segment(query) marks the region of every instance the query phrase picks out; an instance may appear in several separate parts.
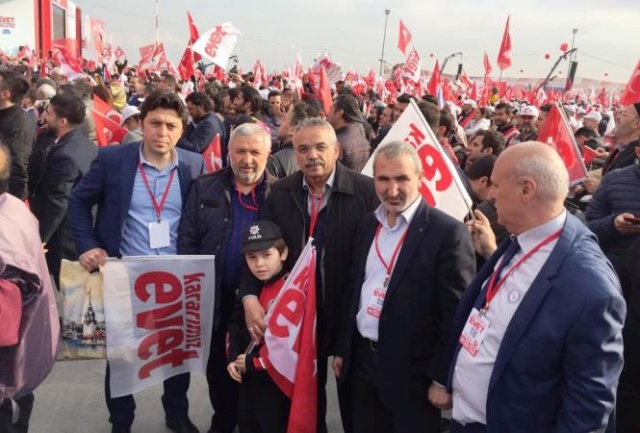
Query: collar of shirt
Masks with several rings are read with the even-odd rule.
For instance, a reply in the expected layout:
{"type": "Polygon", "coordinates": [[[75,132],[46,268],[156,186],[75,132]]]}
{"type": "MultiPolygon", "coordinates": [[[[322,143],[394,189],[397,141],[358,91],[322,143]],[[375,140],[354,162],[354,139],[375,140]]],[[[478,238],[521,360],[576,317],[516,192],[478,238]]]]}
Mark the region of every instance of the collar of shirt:
{"type": "Polygon", "coordinates": [[[418,197],[412,204],[401,213],[399,219],[394,227],[390,227],[388,223],[387,216],[388,212],[387,211],[382,204],[378,206],[374,213],[375,216],[385,230],[392,231],[398,230],[402,226],[404,226],[403,221],[408,226],[411,222],[421,202],[421,197],[418,197]]]}
{"type": "MultiPolygon", "coordinates": [[[[323,188],[323,194],[327,192],[328,189],[329,191],[332,189],[335,181],[335,177],[336,169],[335,167],[328,179],[323,188]]],[[[303,187],[307,192],[311,190],[310,189],[308,183],[306,179],[306,176],[303,175],[303,187]]]]}
{"type": "Polygon", "coordinates": [[[545,239],[552,235],[563,228],[565,224],[567,216],[566,210],[563,210],[560,214],[547,222],[541,225],[526,231],[517,236],[517,240],[521,247],[522,253],[526,254],[527,253],[538,245],[542,239],[545,239]]]}
{"type": "MultiPolygon", "coordinates": [[[[179,159],[178,158],[178,154],[174,147],[171,152],[172,152],[172,160],[170,164],[162,170],[159,171],[170,170],[171,170],[178,166],[179,159]]],[[[155,168],[155,166],[154,166],[145,159],[142,151],[142,147],[145,143],[142,143],[139,149],[139,160],[142,165],[150,166],[155,168]]]]}

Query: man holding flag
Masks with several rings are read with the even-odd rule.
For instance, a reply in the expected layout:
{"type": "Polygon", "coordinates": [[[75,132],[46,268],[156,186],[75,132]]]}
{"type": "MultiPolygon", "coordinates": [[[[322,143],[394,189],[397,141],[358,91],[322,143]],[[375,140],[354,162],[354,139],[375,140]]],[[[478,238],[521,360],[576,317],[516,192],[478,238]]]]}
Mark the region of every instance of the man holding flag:
{"type": "Polygon", "coordinates": [[[379,433],[416,431],[434,433],[440,432],[440,409],[450,408],[451,398],[442,384],[446,383],[448,366],[446,343],[459,297],[475,275],[475,258],[471,239],[465,226],[454,218],[427,204],[420,194],[423,170],[419,155],[411,144],[397,140],[381,147],[374,158],[373,169],[376,192],[381,204],[374,213],[365,218],[358,232],[344,318],[333,366],[335,373],[350,389],[353,411],[353,433],[379,433]]]}

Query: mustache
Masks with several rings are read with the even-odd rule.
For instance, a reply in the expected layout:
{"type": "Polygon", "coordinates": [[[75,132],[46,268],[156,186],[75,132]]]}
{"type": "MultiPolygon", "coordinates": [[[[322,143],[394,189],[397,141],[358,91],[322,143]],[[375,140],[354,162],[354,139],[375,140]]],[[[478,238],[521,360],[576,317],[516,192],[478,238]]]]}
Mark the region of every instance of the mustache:
{"type": "Polygon", "coordinates": [[[310,168],[320,166],[325,166],[325,164],[322,160],[318,159],[310,159],[304,166],[310,168]]]}

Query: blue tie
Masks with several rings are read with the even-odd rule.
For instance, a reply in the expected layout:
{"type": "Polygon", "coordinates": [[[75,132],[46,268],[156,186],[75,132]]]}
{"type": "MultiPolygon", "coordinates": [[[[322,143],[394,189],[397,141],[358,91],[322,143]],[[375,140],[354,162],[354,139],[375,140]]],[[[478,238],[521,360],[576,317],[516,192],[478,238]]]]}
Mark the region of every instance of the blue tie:
{"type": "Polygon", "coordinates": [[[488,283],[491,278],[492,278],[493,274],[497,274],[496,283],[500,280],[501,274],[505,267],[511,260],[521,249],[517,239],[515,236],[511,236],[509,246],[505,250],[502,256],[498,261],[498,266],[496,270],[490,275],[478,297],[475,303],[474,307],[478,309],[482,308],[486,302],[486,298],[488,283]]]}

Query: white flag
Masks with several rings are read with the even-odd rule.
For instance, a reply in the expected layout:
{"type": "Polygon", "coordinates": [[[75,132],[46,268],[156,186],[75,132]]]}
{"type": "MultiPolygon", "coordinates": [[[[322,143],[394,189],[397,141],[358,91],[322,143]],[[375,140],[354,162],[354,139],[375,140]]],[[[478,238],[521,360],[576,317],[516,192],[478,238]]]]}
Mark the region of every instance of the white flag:
{"type": "Polygon", "coordinates": [[[222,68],[226,69],[229,57],[230,57],[237,42],[238,38],[241,34],[239,30],[233,26],[231,22],[226,22],[202,34],[198,40],[192,45],[191,49],[222,68]]]}
{"type": "Polygon", "coordinates": [[[107,334],[107,355],[111,371],[111,396],[118,397],[133,394],[173,376],[188,372],[198,372],[205,373],[209,354],[213,318],[215,291],[215,267],[214,256],[155,256],[151,257],[128,257],[121,259],[108,259],[104,269],[103,291],[107,334]]]}
{"type": "Polygon", "coordinates": [[[378,150],[389,142],[399,140],[408,142],[416,149],[422,163],[423,171],[423,177],[420,187],[420,192],[427,203],[457,219],[462,221],[469,212],[472,201],[463,184],[453,163],[445,153],[413,99],[410,104],[395,123],[362,170],[362,174],[373,176],[373,160],[378,150]]]}
{"type": "Polygon", "coordinates": [[[403,73],[404,77],[409,78],[412,82],[417,83],[420,81],[422,67],[419,54],[415,47],[412,47],[407,56],[405,62],[403,73]]]}

